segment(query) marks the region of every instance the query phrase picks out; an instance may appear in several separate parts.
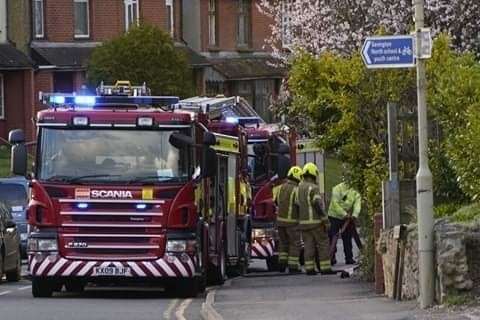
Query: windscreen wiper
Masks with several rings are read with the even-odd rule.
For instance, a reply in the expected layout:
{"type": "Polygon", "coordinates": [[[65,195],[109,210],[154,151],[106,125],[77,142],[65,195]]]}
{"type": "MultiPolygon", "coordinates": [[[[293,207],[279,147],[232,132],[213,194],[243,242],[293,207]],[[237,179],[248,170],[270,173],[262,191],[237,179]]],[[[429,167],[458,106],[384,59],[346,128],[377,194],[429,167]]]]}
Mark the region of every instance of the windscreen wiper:
{"type": "Polygon", "coordinates": [[[97,174],[95,175],[88,175],[73,177],[69,180],[67,181],[72,183],[77,182],[85,179],[94,178],[104,178],[117,177],[121,175],[115,174],[117,175],[107,174],[97,174]]]}
{"type": "Polygon", "coordinates": [[[155,180],[155,182],[167,181],[170,180],[174,179],[174,177],[168,176],[161,176],[155,175],[151,175],[149,176],[145,176],[137,177],[133,179],[128,181],[128,184],[150,181],[151,180],[155,180]]]}

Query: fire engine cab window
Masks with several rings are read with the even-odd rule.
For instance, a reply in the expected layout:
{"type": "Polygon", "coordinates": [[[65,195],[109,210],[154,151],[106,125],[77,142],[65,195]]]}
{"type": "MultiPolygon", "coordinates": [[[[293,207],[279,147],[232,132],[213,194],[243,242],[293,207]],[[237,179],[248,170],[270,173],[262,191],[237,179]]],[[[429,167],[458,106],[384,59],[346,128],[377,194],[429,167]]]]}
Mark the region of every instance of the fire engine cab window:
{"type": "Polygon", "coordinates": [[[176,182],[186,180],[191,173],[189,167],[190,151],[177,149],[169,143],[169,137],[175,131],[139,131],[117,130],[65,130],[44,128],[41,134],[38,178],[42,180],[59,181],[67,181],[74,180],[81,183],[86,181],[105,182],[151,183],[158,182],[176,182]]]}

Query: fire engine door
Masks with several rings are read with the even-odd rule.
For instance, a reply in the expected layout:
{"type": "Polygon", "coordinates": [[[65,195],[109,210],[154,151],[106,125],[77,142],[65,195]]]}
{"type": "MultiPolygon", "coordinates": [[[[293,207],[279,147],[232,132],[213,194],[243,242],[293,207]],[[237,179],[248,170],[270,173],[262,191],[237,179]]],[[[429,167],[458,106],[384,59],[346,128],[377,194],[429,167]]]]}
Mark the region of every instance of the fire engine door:
{"type": "Polygon", "coordinates": [[[239,239],[239,231],[237,227],[237,207],[236,203],[239,201],[237,191],[236,193],[237,165],[237,154],[230,154],[228,157],[228,182],[227,186],[228,202],[228,207],[226,221],[227,243],[227,252],[229,257],[236,256],[238,255],[239,239]]]}
{"type": "Polygon", "coordinates": [[[215,182],[214,199],[213,199],[215,218],[215,225],[213,226],[215,229],[214,235],[215,239],[211,242],[217,244],[222,240],[217,237],[222,233],[221,226],[221,222],[225,220],[227,210],[228,180],[228,158],[222,155],[218,155],[218,170],[215,182]]]}

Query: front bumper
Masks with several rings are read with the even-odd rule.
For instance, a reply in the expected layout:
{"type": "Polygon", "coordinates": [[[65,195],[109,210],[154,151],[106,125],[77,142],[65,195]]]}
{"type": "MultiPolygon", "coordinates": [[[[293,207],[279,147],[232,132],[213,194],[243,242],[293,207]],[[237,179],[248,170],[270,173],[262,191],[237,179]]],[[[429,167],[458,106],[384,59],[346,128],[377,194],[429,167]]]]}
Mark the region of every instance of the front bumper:
{"type": "MultiPolygon", "coordinates": [[[[192,278],[198,275],[196,272],[196,262],[189,256],[185,254],[181,257],[168,255],[155,260],[141,261],[104,261],[82,260],[74,260],[66,259],[57,254],[48,255],[32,254],[28,258],[28,269],[31,277],[73,278],[71,277],[91,278],[95,278],[94,271],[95,267],[112,267],[122,268],[126,267],[130,268],[130,275],[120,277],[124,278],[192,278]]],[[[117,276],[111,276],[113,280],[117,276]]]]}
{"type": "Polygon", "coordinates": [[[275,242],[276,241],[272,238],[268,239],[260,239],[262,240],[256,239],[254,240],[251,246],[251,258],[254,259],[267,259],[275,255],[277,255],[275,242]]]}

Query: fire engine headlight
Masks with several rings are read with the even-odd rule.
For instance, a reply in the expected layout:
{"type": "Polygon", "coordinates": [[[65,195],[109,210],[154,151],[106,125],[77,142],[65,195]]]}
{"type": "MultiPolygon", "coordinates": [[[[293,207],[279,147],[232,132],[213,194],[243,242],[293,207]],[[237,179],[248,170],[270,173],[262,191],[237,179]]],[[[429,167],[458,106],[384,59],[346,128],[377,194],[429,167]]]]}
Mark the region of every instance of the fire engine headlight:
{"type": "Polygon", "coordinates": [[[168,241],[167,242],[167,248],[166,246],[167,252],[179,253],[177,252],[191,252],[195,251],[196,247],[196,241],[194,240],[170,240],[168,241]]]}
{"type": "Polygon", "coordinates": [[[58,249],[57,240],[55,239],[43,239],[32,238],[28,239],[28,244],[27,246],[29,251],[57,251],[58,249]]]}

